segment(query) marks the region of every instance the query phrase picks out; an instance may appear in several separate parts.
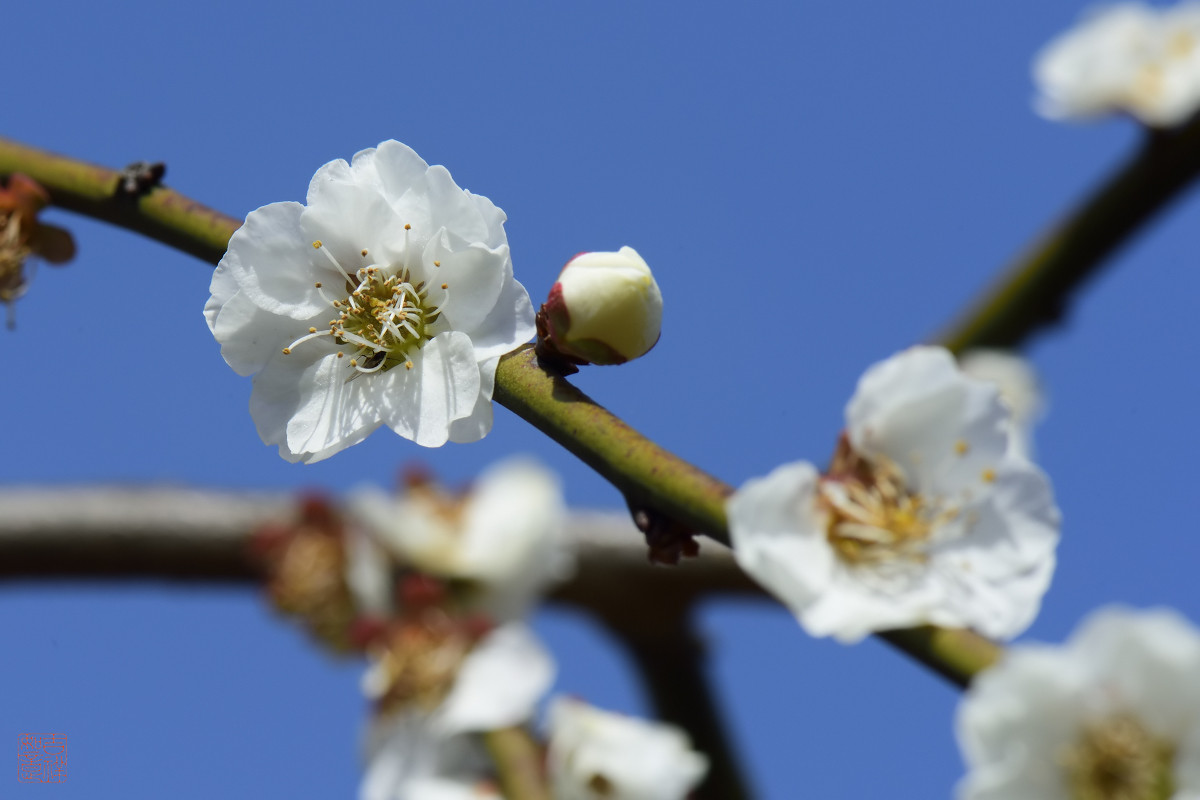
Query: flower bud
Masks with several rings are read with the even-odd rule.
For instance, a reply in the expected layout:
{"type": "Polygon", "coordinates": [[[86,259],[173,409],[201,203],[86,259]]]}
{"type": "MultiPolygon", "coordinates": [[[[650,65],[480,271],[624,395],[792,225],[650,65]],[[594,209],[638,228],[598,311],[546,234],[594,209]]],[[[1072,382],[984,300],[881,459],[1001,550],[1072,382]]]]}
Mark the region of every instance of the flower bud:
{"type": "Polygon", "coordinates": [[[657,343],[660,335],[662,312],[662,296],[648,265],[633,248],[626,246],[615,252],[585,252],[574,257],[565,266],[538,314],[539,354],[571,364],[620,364],[645,354],[657,343]]]}

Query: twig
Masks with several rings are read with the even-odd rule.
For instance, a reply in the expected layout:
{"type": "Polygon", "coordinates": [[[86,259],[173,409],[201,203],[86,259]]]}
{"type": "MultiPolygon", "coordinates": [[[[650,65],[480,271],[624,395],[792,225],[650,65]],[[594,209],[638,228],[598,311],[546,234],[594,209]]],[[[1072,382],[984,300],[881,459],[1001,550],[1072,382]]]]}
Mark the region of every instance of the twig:
{"type": "Polygon", "coordinates": [[[1071,295],[1105,263],[1106,259],[1128,241],[1200,174],[1200,116],[1177,132],[1158,132],[1148,136],[1141,150],[1062,221],[1048,230],[1001,275],[999,279],[936,339],[957,354],[976,347],[1016,348],[1041,329],[1057,324],[1066,315],[1071,295]]]}
{"type": "Polygon", "coordinates": [[[658,717],[681,727],[689,733],[693,746],[709,758],[710,768],[704,780],[694,792],[694,800],[744,800],[755,796],[748,783],[719,707],[718,699],[708,678],[706,649],[694,631],[689,616],[684,616],[684,625],[675,615],[656,615],[651,613],[642,616],[643,621],[658,617],[660,623],[632,627],[625,623],[613,621],[607,623],[633,659],[658,717]]]}
{"type": "Polygon", "coordinates": [[[541,749],[524,728],[514,727],[483,733],[483,741],[497,769],[503,795],[508,800],[552,800],[545,782],[541,749]]]}
{"type": "MultiPolygon", "coordinates": [[[[644,502],[659,513],[680,515],[679,519],[724,544],[729,542],[723,503],[729,487],[655,445],[593,402],[561,378],[539,368],[528,347],[502,357],[496,376],[495,398],[566,447],[631,496],[631,501],[644,502]],[[630,450],[629,464],[612,442],[623,442],[630,450]]],[[[133,202],[113,191],[122,174],[0,138],[0,175],[21,171],[48,189],[55,204],[134,230],[216,263],[240,222],[206,208],[162,187],[152,188],[133,202]]],[[[954,673],[945,659],[963,663],[983,663],[999,656],[1000,648],[968,630],[939,630],[936,635],[893,638],[888,641],[942,674],[954,673]],[[991,653],[990,659],[958,658],[953,655],[960,649],[966,654],[991,653]]]]}
{"type": "MultiPolygon", "coordinates": [[[[295,495],[166,488],[101,487],[0,489],[0,580],[38,581],[68,579],[111,580],[146,579],[191,582],[257,583],[263,579],[255,560],[248,555],[251,535],[264,523],[289,521],[295,515],[295,495]]],[[[628,515],[621,512],[572,511],[567,526],[579,560],[576,574],[555,589],[550,599],[600,613],[622,613],[640,598],[660,596],[682,606],[714,593],[766,597],[752,580],[743,574],[727,550],[709,549],[677,570],[650,566],[628,515]]]]}
{"type": "Polygon", "coordinates": [[[49,191],[54,205],[131,230],[214,264],[225,252],[229,238],[241,225],[242,221],[222,214],[163,186],[155,186],[141,194],[132,194],[122,189],[128,176],[126,171],[114,170],[54,154],[0,137],[0,176],[6,177],[16,172],[23,172],[49,191]]]}

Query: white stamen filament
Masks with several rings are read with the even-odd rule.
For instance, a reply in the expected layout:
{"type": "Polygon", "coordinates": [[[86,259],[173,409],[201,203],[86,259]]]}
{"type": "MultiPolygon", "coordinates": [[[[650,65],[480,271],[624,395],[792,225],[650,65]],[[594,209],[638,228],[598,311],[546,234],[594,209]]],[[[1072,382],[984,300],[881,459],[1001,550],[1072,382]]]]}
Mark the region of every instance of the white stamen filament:
{"type": "Polygon", "coordinates": [[[354,282],[352,278],[340,264],[336,258],[330,253],[320,240],[313,241],[313,247],[324,254],[333,265],[343,276],[348,284],[353,284],[354,282]]]}
{"type": "Polygon", "coordinates": [[[355,343],[367,348],[375,352],[386,352],[387,348],[350,332],[343,330],[336,335],[344,340],[355,343]]]}
{"type": "Polygon", "coordinates": [[[332,331],[320,331],[313,333],[309,333],[297,339],[285,348],[285,351],[289,351],[304,342],[313,339],[324,336],[328,336],[332,335],[332,331]]]}
{"type": "Polygon", "coordinates": [[[355,364],[355,368],[359,374],[368,374],[380,371],[386,362],[386,357],[380,360],[375,366],[367,368],[355,364]]]}

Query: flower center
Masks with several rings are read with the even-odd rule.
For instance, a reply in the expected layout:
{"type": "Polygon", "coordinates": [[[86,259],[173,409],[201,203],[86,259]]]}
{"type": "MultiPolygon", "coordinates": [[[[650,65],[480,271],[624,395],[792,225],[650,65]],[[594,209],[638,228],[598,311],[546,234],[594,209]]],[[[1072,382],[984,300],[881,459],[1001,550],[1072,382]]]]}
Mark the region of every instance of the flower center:
{"type": "Polygon", "coordinates": [[[872,564],[901,560],[920,562],[926,560],[925,547],[935,529],[958,516],[958,509],[943,507],[941,500],[928,498],[907,488],[902,472],[895,464],[881,457],[869,461],[853,451],[845,442],[836,455],[830,476],[821,478],[818,501],[828,514],[827,537],[836,554],[845,562],[853,565],[872,564]]]}
{"type": "Polygon", "coordinates": [[[1086,726],[1077,742],[1063,751],[1061,761],[1065,769],[1070,797],[1074,800],[1167,800],[1175,794],[1172,774],[1173,748],[1153,736],[1131,715],[1118,715],[1086,726]]]}
{"type": "Polygon", "coordinates": [[[388,636],[374,651],[376,661],[368,678],[370,692],[383,709],[392,709],[413,706],[431,710],[442,702],[452,687],[462,664],[483,633],[465,622],[451,617],[440,609],[430,608],[413,618],[400,621],[394,625],[388,636]]]}
{"type": "MultiPolygon", "coordinates": [[[[333,299],[326,294],[322,282],[314,285],[336,311],[337,317],[330,320],[328,331],[318,331],[315,327],[282,350],[286,356],[299,344],[318,337],[331,336],[335,343],[351,350],[348,366],[355,370],[355,375],[383,372],[400,365],[413,369],[411,354],[436,334],[432,326],[441,316],[441,308],[430,301],[427,282],[414,280],[410,270],[401,263],[386,266],[372,265],[358,268],[352,276],[318,239],[312,246],[323,253],[345,279],[345,299],[333,299]]],[[[336,355],[342,359],[346,353],[340,348],[336,355]]],[[[363,249],[362,255],[365,259],[369,252],[363,249]]],[[[444,282],[440,288],[449,289],[444,282]]]]}
{"type": "Polygon", "coordinates": [[[268,591],[277,608],[284,613],[298,616],[320,640],[342,652],[349,647],[348,632],[357,613],[345,581],[345,554],[340,540],[325,533],[302,530],[291,538],[282,554],[272,565],[268,591]]]}

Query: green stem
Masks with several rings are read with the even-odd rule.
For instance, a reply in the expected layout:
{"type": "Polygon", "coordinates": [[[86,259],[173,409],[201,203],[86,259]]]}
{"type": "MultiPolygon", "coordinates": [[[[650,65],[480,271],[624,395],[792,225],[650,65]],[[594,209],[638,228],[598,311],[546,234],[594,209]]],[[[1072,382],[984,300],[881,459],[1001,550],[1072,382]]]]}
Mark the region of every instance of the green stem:
{"type": "MultiPolygon", "coordinates": [[[[651,442],[560,377],[538,366],[530,345],[502,357],[496,374],[495,399],[541,430],[613,483],[635,505],[641,505],[674,519],[726,545],[730,543],[724,500],[732,488],[651,442]]],[[[122,173],[50,153],[0,138],[0,177],[20,171],[47,188],[55,205],[135,231],[215,264],[221,259],[231,235],[242,223],[161,186],[133,199],[118,193],[122,173]]],[[[889,634],[885,639],[922,663],[960,683],[978,667],[999,657],[999,647],[967,630],[922,628],[908,634],[889,634]]]]}
{"type": "Polygon", "coordinates": [[[154,187],[139,195],[128,195],[119,191],[123,178],[122,172],[51,153],[0,137],[0,177],[19,172],[30,177],[49,191],[54,205],[131,230],[214,264],[218,262],[226,250],[229,238],[241,226],[242,221],[217,212],[163,186],[154,187]]]}
{"type": "Polygon", "coordinates": [[[1200,174],[1200,116],[1176,132],[1152,132],[1136,155],[1117,170],[1076,209],[1034,242],[937,340],[956,353],[979,347],[1017,348],[1042,327],[1053,326],[1065,316],[1072,294],[1117,251],[1200,174]]]}
{"type": "Polygon", "coordinates": [[[552,800],[544,778],[542,749],[523,727],[512,727],[483,733],[483,741],[497,771],[502,793],[507,800],[552,800]]]}
{"type": "Polygon", "coordinates": [[[502,357],[496,375],[494,398],[581,459],[620,490],[633,505],[642,504],[679,521],[729,547],[730,543],[723,504],[731,492],[732,488],[655,444],[599,405],[559,375],[540,366],[530,344],[502,357]]]}

